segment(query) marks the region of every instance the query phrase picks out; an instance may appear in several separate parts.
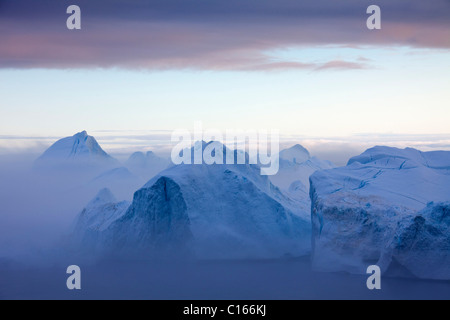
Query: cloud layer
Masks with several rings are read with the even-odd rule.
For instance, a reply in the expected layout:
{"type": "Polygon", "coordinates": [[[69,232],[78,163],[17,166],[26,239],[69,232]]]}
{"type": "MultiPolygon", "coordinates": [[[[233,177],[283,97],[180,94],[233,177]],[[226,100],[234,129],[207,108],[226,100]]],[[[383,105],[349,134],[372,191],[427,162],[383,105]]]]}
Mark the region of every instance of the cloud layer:
{"type": "Polygon", "coordinates": [[[304,1],[284,0],[270,1],[248,0],[126,0],[76,0],[82,11],[82,31],[69,31],[66,27],[66,8],[74,2],[63,0],[2,0],[0,4],[0,68],[118,68],[155,70],[178,69],[260,71],[271,71],[295,69],[326,70],[359,69],[367,67],[367,62],[361,60],[355,61],[336,60],[319,62],[280,60],[268,53],[274,50],[286,48],[331,45],[360,46],[368,45],[381,46],[405,46],[450,49],[450,0],[436,0],[431,3],[415,0],[375,1],[382,9],[382,31],[369,31],[366,27],[366,9],[374,1],[356,0],[338,1],[334,0],[304,1]]]}

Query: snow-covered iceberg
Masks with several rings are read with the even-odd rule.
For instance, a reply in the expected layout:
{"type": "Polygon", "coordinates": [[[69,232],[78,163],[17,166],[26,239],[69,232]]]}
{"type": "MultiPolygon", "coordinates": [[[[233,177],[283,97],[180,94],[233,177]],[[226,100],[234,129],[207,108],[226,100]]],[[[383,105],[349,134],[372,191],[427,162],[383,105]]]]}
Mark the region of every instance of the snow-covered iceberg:
{"type": "Polygon", "coordinates": [[[310,155],[309,151],[302,146],[298,144],[283,150],[279,154],[279,159],[280,167],[278,173],[270,177],[273,184],[284,190],[298,190],[301,188],[307,195],[309,191],[309,179],[310,175],[319,170],[330,169],[335,167],[331,162],[324,160],[318,158],[310,155]]]}
{"type": "MultiPolygon", "coordinates": [[[[172,249],[191,252],[198,258],[270,258],[288,255],[295,256],[306,254],[310,251],[311,223],[309,210],[304,211],[298,201],[285,195],[264,176],[260,176],[260,168],[256,165],[190,165],[184,164],[169,168],[150,180],[146,185],[135,193],[133,201],[125,213],[112,222],[108,220],[106,226],[102,224],[105,215],[110,216],[109,209],[113,204],[99,206],[99,226],[94,224],[98,234],[94,237],[90,235],[88,239],[101,242],[97,247],[107,247],[114,252],[136,253],[145,255],[160,249],[172,249]]],[[[224,148],[224,152],[234,152],[224,148]]]]}
{"type": "Polygon", "coordinates": [[[144,179],[147,181],[153,177],[160,172],[169,167],[171,164],[170,160],[160,157],[153,152],[149,151],[145,154],[142,152],[136,152],[132,154],[126,162],[125,165],[132,173],[144,179]]]}
{"type": "Polygon", "coordinates": [[[450,237],[449,233],[450,169],[450,152],[443,151],[431,152],[421,152],[412,148],[402,149],[383,147],[375,147],[350,160],[347,166],[314,173],[310,178],[311,186],[310,194],[312,205],[312,251],[313,266],[316,270],[329,271],[345,271],[364,274],[368,265],[378,264],[384,272],[399,272],[404,275],[430,279],[450,279],[450,237]]]}
{"type": "Polygon", "coordinates": [[[35,169],[58,170],[66,171],[71,170],[93,170],[97,169],[102,170],[110,169],[119,165],[118,161],[109,155],[103,150],[94,137],[88,135],[86,131],[78,133],[71,137],[67,137],[59,140],[46,150],[35,162],[35,169]]]}
{"type": "Polygon", "coordinates": [[[78,247],[88,251],[95,250],[95,251],[102,250],[105,244],[100,237],[103,231],[107,229],[112,223],[124,215],[130,204],[130,203],[126,201],[118,202],[109,189],[105,188],[100,191],[88,204],[80,213],[76,219],[73,232],[72,241],[73,244],[78,247]]]}

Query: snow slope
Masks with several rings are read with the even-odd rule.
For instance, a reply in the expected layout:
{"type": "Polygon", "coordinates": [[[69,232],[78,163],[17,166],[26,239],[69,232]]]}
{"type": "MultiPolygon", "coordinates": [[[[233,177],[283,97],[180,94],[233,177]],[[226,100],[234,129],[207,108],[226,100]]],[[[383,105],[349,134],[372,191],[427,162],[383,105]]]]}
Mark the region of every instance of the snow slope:
{"type": "MultiPolygon", "coordinates": [[[[302,209],[300,202],[281,193],[279,189],[272,185],[267,176],[261,176],[259,167],[255,165],[183,165],[170,167],[152,179],[142,188],[135,193],[133,201],[125,214],[105,228],[100,237],[104,243],[110,243],[112,251],[129,253],[133,251],[139,254],[148,254],[157,250],[166,249],[187,250],[200,258],[257,258],[280,257],[284,255],[301,255],[309,252],[311,229],[309,212],[302,209]]],[[[202,149],[208,145],[203,142],[202,149]]],[[[224,152],[233,152],[224,148],[224,152]]]]}
{"type": "Polygon", "coordinates": [[[412,148],[402,149],[383,147],[375,147],[350,160],[345,167],[317,172],[311,176],[311,189],[313,236],[313,265],[315,269],[326,271],[346,271],[364,274],[369,264],[378,264],[386,273],[394,265],[402,267],[402,274],[430,279],[450,279],[450,252],[448,211],[450,198],[450,152],[421,152],[412,148]]]}

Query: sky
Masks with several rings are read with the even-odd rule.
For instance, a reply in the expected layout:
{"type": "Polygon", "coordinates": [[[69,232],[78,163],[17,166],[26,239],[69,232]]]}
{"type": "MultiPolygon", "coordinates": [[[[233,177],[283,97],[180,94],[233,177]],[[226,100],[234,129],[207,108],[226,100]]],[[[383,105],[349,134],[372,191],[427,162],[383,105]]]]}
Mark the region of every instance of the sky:
{"type": "Polygon", "coordinates": [[[392,144],[400,146],[418,146],[427,149],[450,149],[450,59],[450,0],[435,0],[431,2],[408,0],[389,1],[341,0],[298,1],[294,0],[120,0],[70,0],[0,0],[0,152],[43,147],[60,138],[84,130],[93,133],[111,149],[140,141],[150,135],[154,145],[165,144],[161,137],[178,128],[192,129],[196,121],[202,121],[205,128],[230,129],[279,129],[286,141],[304,141],[311,146],[324,143],[392,144]],[[82,30],[66,29],[66,8],[73,3],[79,5],[82,13],[82,30]],[[382,30],[368,30],[366,9],[372,3],[381,7],[382,30]]]}

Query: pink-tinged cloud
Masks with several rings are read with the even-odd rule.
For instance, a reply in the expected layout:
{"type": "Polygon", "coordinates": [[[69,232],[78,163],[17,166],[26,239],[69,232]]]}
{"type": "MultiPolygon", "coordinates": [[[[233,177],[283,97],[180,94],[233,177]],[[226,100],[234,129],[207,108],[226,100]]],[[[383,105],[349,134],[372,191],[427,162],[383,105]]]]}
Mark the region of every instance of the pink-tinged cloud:
{"type": "Polygon", "coordinates": [[[368,67],[363,64],[355,62],[344,61],[340,60],[334,60],[325,63],[319,66],[314,70],[316,70],[320,71],[321,70],[339,70],[358,69],[365,69],[368,67]]]}
{"type": "MultiPolygon", "coordinates": [[[[117,68],[159,70],[187,69],[206,70],[260,71],[305,70],[350,70],[370,67],[370,62],[363,59],[323,61],[304,61],[276,60],[266,53],[285,48],[336,45],[347,47],[376,46],[403,46],[450,49],[450,37],[449,0],[436,0],[436,10],[420,1],[412,1],[413,5],[404,8],[410,1],[399,0],[394,3],[382,0],[383,6],[382,30],[370,31],[366,27],[365,1],[351,1],[337,5],[335,1],[328,0],[308,1],[300,3],[285,0],[264,2],[248,1],[256,7],[242,6],[242,1],[231,0],[219,6],[217,1],[205,3],[195,11],[182,0],[153,1],[155,6],[146,5],[138,1],[129,1],[130,11],[125,10],[125,2],[110,0],[120,6],[103,9],[104,0],[98,2],[86,2],[82,0],[83,10],[82,30],[70,31],[65,28],[65,14],[60,15],[60,9],[64,9],[64,1],[59,3],[59,10],[39,11],[45,17],[39,20],[35,14],[26,19],[26,14],[11,4],[16,3],[9,0],[4,2],[15,8],[10,15],[0,15],[0,68],[117,68]],[[173,10],[175,3],[184,10],[173,10]]],[[[35,11],[41,9],[34,1],[18,0],[34,4],[35,11]]],[[[190,0],[196,3],[200,0],[190,0]]]]}

